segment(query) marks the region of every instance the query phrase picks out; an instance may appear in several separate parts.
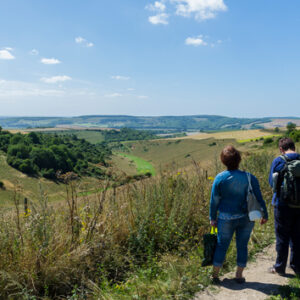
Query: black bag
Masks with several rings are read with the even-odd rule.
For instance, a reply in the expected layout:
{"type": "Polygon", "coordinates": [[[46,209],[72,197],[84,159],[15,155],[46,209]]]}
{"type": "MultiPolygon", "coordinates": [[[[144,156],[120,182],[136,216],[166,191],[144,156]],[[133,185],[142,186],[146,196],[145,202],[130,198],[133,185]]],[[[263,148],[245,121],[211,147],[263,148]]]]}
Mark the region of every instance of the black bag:
{"type": "Polygon", "coordinates": [[[213,264],[213,260],[215,251],[217,244],[217,228],[212,226],[211,231],[209,234],[204,234],[203,238],[204,250],[204,258],[202,262],[202,267],[208,266],[213,264]]]}
{"type": "Polygon", "coordinates": [[[278,173],[281,179],[280,184],[280,197],[281,201],[287,203],[289,207],[296,208],[300,208],[300,160],[290,160],[287,156],[283,155],[280,157],[286,162],[285,167],[278,173]]]}

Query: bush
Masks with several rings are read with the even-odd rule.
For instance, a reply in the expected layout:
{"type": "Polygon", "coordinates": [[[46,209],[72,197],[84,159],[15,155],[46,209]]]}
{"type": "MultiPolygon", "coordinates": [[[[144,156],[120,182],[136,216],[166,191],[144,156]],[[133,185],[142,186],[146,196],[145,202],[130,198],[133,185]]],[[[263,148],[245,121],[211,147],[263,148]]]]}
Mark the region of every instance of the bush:
{"type": "Polygon", "coordinates": [[[55,173],[54,169],[50,168],[52,169],[42,169],[41,171],[41,175],[46,178],[49,179],[56,179],[56,171],[55,173]]]}
{"type": "Polygon", "coordinates": [[[273,143],[273,138],[269,137],[267,138],[265,138],[263,142],[263,145],[267,145],[273,143]]]}
{"type": "Polygon", "coordinates": [[[21,161],[19,167],[18,165],[18,169],[22,172],[27,174],[32,175],[37,173],[35,168],[31,160],[30,159],[26,159],[21,161]]]}

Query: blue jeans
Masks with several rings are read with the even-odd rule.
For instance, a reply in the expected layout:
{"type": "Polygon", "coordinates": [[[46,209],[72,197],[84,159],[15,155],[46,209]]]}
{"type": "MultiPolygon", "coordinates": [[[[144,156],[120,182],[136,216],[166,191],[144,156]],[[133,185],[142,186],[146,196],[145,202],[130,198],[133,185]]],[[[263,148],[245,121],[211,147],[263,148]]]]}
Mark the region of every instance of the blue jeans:
{"type": "Polygon", "coordinates": [[[291,247],[290,264],[295,273],[300,275],[300,209],[295,208],[291,208],[287,206],[279,206],[274,208],[275,223],[276,243],[277,258],[274,266],[277,272],[281,273],[285,273],[288,257],[289,246],[291,247]]]}
{"type": "Polygon", "coordinates": [[[248,242],[252,231],[254,226],[254,222],[249,220],[248,216],[240,218],[231,220],[218,219],[218,241],[216,249],[214,256],[213,265],[217,267],[221,267],[225,259],[226,253],[232,239],[234,232],[236,233],[237,261],[237,266],[241,267],[245,267],[247,263],[248,255],[248,242]]]}

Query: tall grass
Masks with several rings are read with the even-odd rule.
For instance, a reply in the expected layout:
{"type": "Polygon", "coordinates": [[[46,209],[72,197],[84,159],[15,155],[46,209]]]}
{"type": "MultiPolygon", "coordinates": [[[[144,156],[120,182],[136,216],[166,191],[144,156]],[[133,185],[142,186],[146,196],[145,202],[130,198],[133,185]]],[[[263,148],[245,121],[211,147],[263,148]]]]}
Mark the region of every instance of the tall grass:
{"type": "MultiPolygon", "coordinates": [[[[117,188],[111,188],[109,182],[99,183],[99,193],[78,198],[76,191],[78,182],[68,181],[66,201],[50,205],[42,188],[39,203],[30,203],[29,209],[24,212],[20,209],[21,200],[16,192],[14,202],[16,207],[2,212],[0,218],[0,299],[7,299],[94,299],[188,299],[193,293],[202,288],[208,283],[207,275],[210,269],[199,268],[202,256],[201,237],[209,228],[208,212],[211,184],[210,176],[214,177],[221,167],[217,160],[210,170],[203,170],[196,162],[194,172],[164,173],[157,177],[117,188]]],[[[265,153],[246,155],[242,167],[255,174],[262,184],[264,197],[269,202],[271,194],[266,182],[271,156],[265,153]]],[[[270,240],[271,225],[264,228],[258,228],[253,236],[251,249],[254,250],[265,245],[270,240]]],[[[231,257],[224,267],[234,264],[231,257]]]]}

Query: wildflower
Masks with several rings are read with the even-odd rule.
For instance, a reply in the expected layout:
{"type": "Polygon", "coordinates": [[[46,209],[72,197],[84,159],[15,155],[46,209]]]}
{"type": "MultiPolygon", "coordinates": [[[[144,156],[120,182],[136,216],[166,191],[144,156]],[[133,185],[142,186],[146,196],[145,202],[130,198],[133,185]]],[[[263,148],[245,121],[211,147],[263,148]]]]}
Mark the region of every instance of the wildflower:
{"type": "Polygon", "coordinates": [[[214,177],[210,176],[209,175],[208,180],[213,181],[214,179],[214,177]]]}

